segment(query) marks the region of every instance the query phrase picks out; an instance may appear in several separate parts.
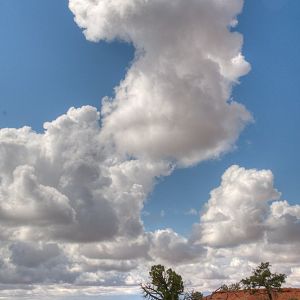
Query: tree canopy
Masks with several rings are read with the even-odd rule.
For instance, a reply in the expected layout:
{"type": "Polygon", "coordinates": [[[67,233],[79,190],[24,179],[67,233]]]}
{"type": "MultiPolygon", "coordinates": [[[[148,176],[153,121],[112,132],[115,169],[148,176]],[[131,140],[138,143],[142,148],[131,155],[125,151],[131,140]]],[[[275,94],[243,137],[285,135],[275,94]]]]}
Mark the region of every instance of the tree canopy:
{"type": "Polygon", "coordinates": [[[175,272],[171,269],[165,270],[165,267],[161,265],[153,265],[149,274],[152,282],[145,284],[141,284],[142,289],[144,297],[148,299],[163,300],[179,300],[179,296],[183,294],[184,290],[184,286],[183,284],[182,277],[175,272]]]}
{"type": "Polygon", "coordinates": [[[253,292],[254,294],[260,288],[265,288],[269,298],[269,300],[272,300],[272,293],[279,290],[284,282],[285,282],[286,276],[285,274],[271,273],[270,269],[270,265],[271,266],[269,262],[262,262],[255,270],[254,268],[252,275],[249,277],[241,280],[242,285],[247,289],[253,292]]]}
{"type": "Polygon", "coordinates": [[[203,294],[200,292],[196,291],[192,291],[187,293],[186,292],[184,299],[185,300],[202,300],[203,298],[203,294]]]}
{"type": "MultiPolygon", "coordinates": [[[[150,277],[150,282],[141,285],[143,295],[146,299],[153,300],[177,300],[181,299],[188,300],[203,300],[203,293],[196,291],[189,291],[184,294],[184,286],[182,277],[170,268],[166,270],[166,268],[162,265],[153,265],[149,273],[150,277]]],[[[273,293],[279,291],[286,278],[286,274],[274,273],[270,271],[270,262],[263,262],[255,269],[254,269],[251,276],[243,279],[239,282],[228,285],[224,284],[213,293],[220,291],[227,292],[232,292],[237,291],[243,288],[248,290],[252,293],[256,293],[260,288],[264,288],[267,293],[269,300],[273,300],[273,293]]]]}
{"type": "Polygon", "coordinates": [[[224,292],[226,292],[237,291],[241,289],[241,286],[239,282],[238,283],[234,283],[227,285],[228,284],[224,284],[217,290],[224,292]]]}

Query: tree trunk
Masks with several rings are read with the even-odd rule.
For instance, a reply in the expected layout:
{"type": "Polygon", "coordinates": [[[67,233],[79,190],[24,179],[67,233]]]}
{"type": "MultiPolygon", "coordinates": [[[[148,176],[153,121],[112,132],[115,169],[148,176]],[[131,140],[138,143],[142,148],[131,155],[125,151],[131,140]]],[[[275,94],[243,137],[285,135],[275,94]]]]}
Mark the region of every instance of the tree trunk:
{"type": "Polygon", "coordinates": [[[267,288],[267,292],[269,300],[273,300],[272,294],[272,290],[268,289],[267,288]]]}

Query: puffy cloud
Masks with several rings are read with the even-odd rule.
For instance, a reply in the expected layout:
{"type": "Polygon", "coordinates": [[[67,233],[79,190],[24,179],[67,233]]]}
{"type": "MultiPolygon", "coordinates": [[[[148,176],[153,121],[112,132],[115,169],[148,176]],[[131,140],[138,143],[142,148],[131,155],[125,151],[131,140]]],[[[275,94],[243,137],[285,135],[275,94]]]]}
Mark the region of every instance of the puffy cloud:
{"type": "Polygon", "coordinates": [[[58,283],[62,282],[69,283],[73,283],[78,274],[70,269],[71,263],[61,248],[56,243],[46,243],[14,242],[10,244],[1,244],[1,266],[0,279],[2,284],[27,285],[42,283],[58,283]]]}
{"type": "Polygon", "coordinates": [[[57,244],[43,244],[37,245],[36,249],[31,243],[18,242],[11,245],[10,248],[12,254],[11,256],[12,262],[19,266],[23,266],[31,268],[36,267],[55,258],[60,254],[60,250],[57,244]]]}
{"type": "Polygon", "coordinates": [[[300,243],[300,205],[291,205],[286,201],[278,201],[271,204],[271,214],[268,220],[268,224],[270,228],[270,232],[268,234],[268,238],[270,242],[275,242],[279,244],[284,242],[285,243],[296,243],[296,242],[300,243]]]}
{"type": "Polygon", "coordinates": [[[6,241],[6,265],[13,275],[6,282],[18,282],[19,274],[23,274],[28,283],[43,282],[55,283],[59,281],[85,285],[95,285],[124,284],[137,277],[132,271],[143,261],[161,260],[171,263],[181,263],[193,260],[206,253],[202,247],[170,230],[145,233],[141,219],[141,213],[145,199],[152,189],[156,177],[168,175],[176,165],[184,166],[194,164],[204,159],[215,157],[232,148],[240,132],[251,117],[244,107],[230,99],[231,89],[241,76],[248,72],[249,66],[241,54],[242,36],[230,29],[242,7],[242,0],[233,0],[227,3],[218,1],[192,1],[187,5],[185,1],[147,1],[141,0],[119,1],[107,1],[71,0],[69,4],[78,24],[85,29],[86,38],[94,41],[120,39],[133,43],[136,49],[136,58],[124,79],[116,90],[116,99],[105,99],[101,110],[102,120],[96,109],[88,106],[77,109],[73,108],[55,120],[44,124],[45,131],[39,134],[27,127],[19,129],[0,129],[0,222],[2,239],[6,241]],[[47,276],[43,267],[51,262],[62,270],[57,277],[47,276]]]}
{"type": "Polygon", "coordinates": [[[0,224],[2,241],[0,257],[1,270],[0,275],[1,289],[6,290],[12,284],[22,289],[26,287],[33,292],[35,285],[42,284],[51,291],[53,284],[67,284],[89,288],[89,286],[115,287],[131,285],[133,276],[138,277],[131,272],[143,261],[151,261],[149,251],[151,244],[149,235],[144,233],[141,213],[145,199],[152,189],[156,177],[169,174],[173,169],[169,162],[129,159],[117,153],[109,140],[102,140],[98,111],[94,108],[88,106],[77,109],[71,108],[68,112],[52,122],[46,123],[44,133],[36,133],[27,127],[19,129],[0,129],[0,224]]]}
{"type": "Polygon", "coordinates": [[[37,134],[29,128],[0,130],[0,177],[0,225],[9,228],[12,238],[35,240],[57,240],[79,242],[87,242],[107,240],[119,236],[138,236],[143,230],[140,214],[146,196],[151,190],[155,177],[168,173],[170,169],[168,164],[139,160],[127,160],[114,153],[109,142],[102,141],[100,134],[99,115],[95,108],[86,106],[79,109],[72,108],[64,115],[52,122],[45,124],[45,133],[37,134]]]}
{"type": "Polygon", "coordinates": [[[1,208],[0,213],[2,222],[10,224],[47,226],[54,223],[59,224],[67,224],[73,221],[74,215],[74,211],[70,205],[68,198],[53,187],[45,186],[39,183],[32,166],[22,165],[17,167],[12,174],[12,180],[10,184],[5,186],[3,184],[0,189],[0,201],[1,208]]]}
{"type": "Polygon", "coordinates": [[[273,175],[271,171],[265,170],[258,171],[254,169],[247,170],[238,166],[232,166],[223,174],[221,185],[210,193],[211,197],[205,207],[205,211],[201,217],[201,221],[196,230],[200,236],[201,242],[207,245],[215,247],[233,246],[262,238],[266,227],[266,217],[269,212],[269,206],[268,201],[278,199],[280,196],[279,192],[273,187],[273,175]]]}
{"type": "Polygon", "coordinates": [[[121,39],[133,43],[136,49],[136,57],[125,78],[116,89],[115,99],[104,99],[102,110],[103,135],[112,138],[119,152],[140,158],[163,159],[175,160],[181,166],[191,165],[203,160],[216,157],[232,148],[240,132],[251,118],[244,106],[230,99],[231,89],[241,76],[246,74],[250,68],[241,53],[242,37],[239,33],[232,31],[230,27],[236,23],[236,17],[242,8],[243,1],[239,0],[224,1],[212,0],[198,1],[194,0],[187,2],[183,0],[167,1],[126,0],[128,1],[88,0],[69,0],[69,6],[74,14],[77,24],[84,29],[85,36],[92,41],[121,39]]]}
{"type": "Polygon", "coordinates": [[[80,253],[86,257],[92,259],[99,259],[128,260],[135,260],[141,258],[147,258],[150,246],[150,235],[142,235],[135,239],[130,240],[125,238],[120,238],[110,242],[106,242],[95,244],[90,244],[84,245],[80,247],[80,253]]]}
{"type": "Polygon", "coordinates": [[[280,193],[273,187],[273,173],[269,170],[246,169],[235,165],[227,169],[223,175],[221,183],[219,187],[210,192],[210,198],[205,206],[199,223],[195,224],[192,239],[200,241],[200,243],[211,247],[218,247],[222,248],[237,246],[265,240],[270,246],[274,243],[280,244],[284,242],[289,243],[300,242],[299,233],[300,205],[291,205],[286,201],[279,201],[280,193]]]}
{"type": "Polygon", "coordinates": [[[166,229],[154,232],[151,239],[152,247],[150,251],[152,258],[156,260],[160,260],[174,265],[179,264],[186,262],[190,263],[199,258],[205,254],[205,250],[202,246],[193,244],[189,240],[178,234],[171,229],[166,229]]]}
{"type": "Polygon", "coordinates": [[[136,57],[125,78],[116,89],[115,99],[105,99],[100,114],[92,107],[73,108],[55,120],[44,125],[45,131],[39,134],[28,128],[0,130],[0,226],[1,232],[0,263],[0,288],[8,289],[12,283],[16,287],[31,289],[38,294],[51,295],[51,290],[56,283],[56,294],[77,293],[77,288],[93,293],[101,288],[102,292],[116,291],[120,287],[129,291],[145,278],[150,265],[160,261],[171,266],[185,277],[187,283],[202,290],[215,288],[226,280],[235,281],[248,274],[259,260],[274,261],[279,270],[291,274],[289,282],[294,283],[299,277],[299,206],[278,200],[280,195],[273,185],[273,174],[266,170],[248,170],[234,165],[223,174],[221,185],[212,191],[202,216],[191,237],[184,237],[170,229],[144,232],[141,216],[145,199],[152,189],[157,177],[169,175],[176,166],[190,166],[203,160],[216,157],[232,148],[241,131],[252,118],[245,107],[231,99],[231,89],[250,68],[241,53],[242,36],[232,29],[242,8],[243,0],[222,1],[218,0],[152,0],[70,0],[69,4],[78,25],[82,27],[87,38],[92,41],[121,39],[133,43],[136,49],[136,57]],[[34,284],[39,284],[39,291],[35,291],[34,284]],[[294,255],[285,255],[288,250],[294,255]]]}
{"type": "MultiPolygon", "coordinates": [[[[173,268],[182,275],[187,286],[202,290],[211,290],[225,283],[235,282],[248,275],[260,261],[271,261],[276,271],[288,274],[288,284],[294,285],[299,277],[299,241],[296,235],[300,217],[298,205],[290,205],[287,201],[277,200],[280,195],[273,185],[272,171],[249,169],[233,166],[224,173],[220,186],[212,191],[209,199],[194,233],[190,238],[184,237],[170,229],[159,230],[134,236],[119,233],[110,240],[102,240],[91,243],[68,243],[42,242],[26,241],[19,241],[20,235],[12,235],[16,241],[2,242],[0,254],[1,264],[0,280],[5,291],[12,283],[22,289],[26,287],[34,293],[34,285],[43,284],[43,289],[52,295],[67,292],[52,289],[51,284],[66,283],[73,288],[67,293],[78,294],[77,287],[89,294],[96,293],[95,287],[103,293],[120,289],[134,291],[134,287],[142,281],[147,280],[147,272],[152,264],[162,263],[173,268]],[[280,238],[286,243],[281,243],[280,238]]],[[[125,187],[130,183],[117,172],[119,180],[112,176],[110,185],[126,181],[125,187]]],[[[38,223],[34,226],[46,234],[44,226],[38,223]]],[[[77,208],[73,207],[76,219],[77,208]]],[[[69,226],[65,224],[57,224],[61,227],[69,226]]],[[[71,204],[73,199],[68,198],[71,204]]],[[[22,231],[22,226],[18,229],[22,231]]],[[[27,223],[26,228],[30,227],[27,223]]]]}
{"type": "Polygon", "coordinates": [[[299,233],[300,210],[299,205],[292,205],[285,201],[279,200],[281,194],[273,187],[273,173],[269,170],[246,169],[235,165],[227,169],[223,175],[220,186],[210,192],[210,198],[204,207],[199,223],[194,225],[193,231],[188,244],[201,246],[207,251],[206,255],[202,256],[199,263],[185,262],[179,268],[190,283],[202,289],[209,289],[218,288],[223,282],[231,283],[236,282],[245,277],[262,261],[267,261],[271,262],[275,271],[288,274],[287,285],[293,285],[297,282],[300,256],[297,250],[300,246],[299,233]],[[220,264],[222,268],[222,276],[217,277],[220,264]]]}

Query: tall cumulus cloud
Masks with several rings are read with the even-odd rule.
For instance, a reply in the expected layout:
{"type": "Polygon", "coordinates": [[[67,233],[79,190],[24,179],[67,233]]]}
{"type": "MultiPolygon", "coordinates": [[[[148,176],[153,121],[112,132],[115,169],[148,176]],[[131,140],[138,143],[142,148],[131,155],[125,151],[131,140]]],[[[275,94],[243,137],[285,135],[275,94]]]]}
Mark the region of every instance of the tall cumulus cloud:
{"type": "Polygon", "coordinates": [[[216,157],[232,148],[240,132],[251,119],[249,112],[241,105],[231,99],[231,89],[241,76],[246,74],[250,68],[241,53],[243,39],[241,34],[230,29],[236,22],[236,15],[241,11],[243,2],[239,0],[224,1],[216,0],[203,1],[195,0],[188,1],[132,0],[115,1],[101,0],[94,1],[80,0],[69,0],[69,6],[75,16],[75,20],[80,27],[84,28],[84,33],[87,39],[92,41],[120,39],[134,44],[136,51],[136,56],[125,78],[115,90],[115,98],[104,100],[102,110],[103,135],[110,137],[114,142],[118,151],[136,157],[147,157],[153,159],[170,159],[183,166],[195,164],[203,160],[216,157]]]}
{"type": "Polygon", "coordinates": [[[18,129],[8,128],[0,130],[0,287],[4,296],[14,287],[14,295],[23,294],[26,288],[28,296],[53,294],[60,295],[76,294],[80,290],[91,294],[99,292],[108,293],[119,291],[133,292],[140,281],[144,280],[150,265],[156,262],[171,265],[187,279],[187,283],[203,289],[211,289],[225,280],[233,280],[249,271],[252,265],[262,258],[267,260],[276,253],[276,263],[286,261],[285,270],[293,284],[300,276],[297,254],[288,258],[284,256],[284,249],[279,247],[279,241],[283,239],[293,254],[300,243],[299,232],[300,207],[279,199],[280,194],[273,185],[273,174],[267,170],[248,170],[234,165],[224,173],[220,186],[213,190],[198,223],[194,225],[190,237],[184,237],[169,228],[146,233],[141,217],[143,206],[158,177],[169,175],[177,167],[191,166],[207,159],[215,158],[232,149],[241,131],[252,118],[246,108],[231,98],[231,90],[250,69],[241,52],[243,37],[233,29],[243,5],[243,0],[69,0],[69,6],[87,39],[95,42],[121,40],[134,44],[135,58],[112,98],[104,98],[100,113],[93,107],[70,108],[68,112],[55,120],[44,124],[44,133],[37,133],[28,127],[18,129]],[[222,274],[219,269],[221,263],[224,267],[222,274]]]}

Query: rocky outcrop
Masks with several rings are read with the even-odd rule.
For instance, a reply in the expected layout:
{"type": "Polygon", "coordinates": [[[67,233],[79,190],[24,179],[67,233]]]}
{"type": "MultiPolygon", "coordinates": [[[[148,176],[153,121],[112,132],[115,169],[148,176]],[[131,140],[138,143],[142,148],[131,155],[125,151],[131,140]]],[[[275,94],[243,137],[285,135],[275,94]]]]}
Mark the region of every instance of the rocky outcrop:
{"type": "MultiPolygon", "coordinates": [[[[204,297],[204,300],[268,300],[268,296],[266,292],[266,290],[262,289],[258,290],[255,294],[252,294],[248,291],[243,290],[237,291],[219,292],[219,291],[212,294],[208,296],[204,297]]],[[[284,288],[280,290],[282,291],[277,292],[273,292],[273,299],[276,300],[300,300],[300,289],[292,288],[284,288]]]]}

